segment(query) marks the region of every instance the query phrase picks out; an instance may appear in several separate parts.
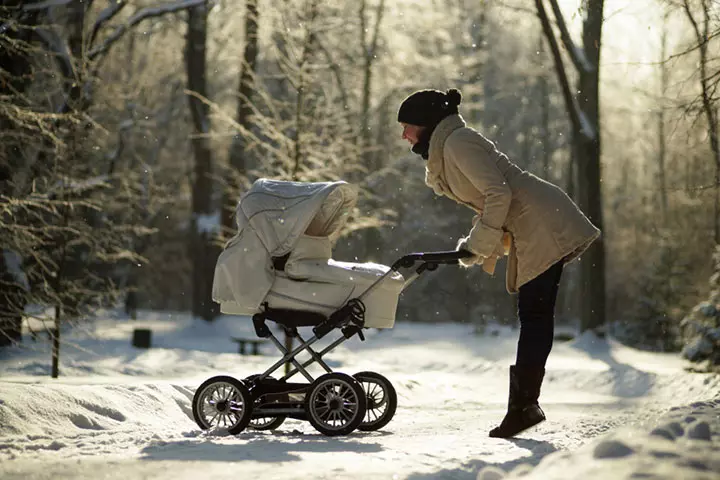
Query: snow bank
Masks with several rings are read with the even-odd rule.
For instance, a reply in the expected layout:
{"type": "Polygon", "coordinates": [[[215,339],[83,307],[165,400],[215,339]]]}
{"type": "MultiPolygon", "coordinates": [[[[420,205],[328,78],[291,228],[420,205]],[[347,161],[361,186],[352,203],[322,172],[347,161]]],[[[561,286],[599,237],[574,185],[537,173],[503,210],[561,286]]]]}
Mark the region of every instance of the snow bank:
{"type": "Polygon", "coordinates": [[[27,452],[56,451],[72,447],[79,454],[97,454],[105,447],[109,453],[118,442],[119,437],[132,438],[134,443],[138,445],[162,438],[166,433],[195,429],[191,417],[191,399],[194,391],[185,387],[158,384],[118,385],[36,385],[0,383],[0,453],[10,459],[27,452]]]}
{"type": "Polygon", "coordinates": [[[580,479],[584,480],[618,478],[718,479],[720,470],[720,397],[714,400],[694,403],[681,407],[673,407],[652,429],[623,428],[595,440],[571,452],[566,451],[556,452],[547,456],[534,468],[526,464],[519,465],[507,474],[497,467],[487,467],[478,473],[477,480],[517,479],[580,479]]]}

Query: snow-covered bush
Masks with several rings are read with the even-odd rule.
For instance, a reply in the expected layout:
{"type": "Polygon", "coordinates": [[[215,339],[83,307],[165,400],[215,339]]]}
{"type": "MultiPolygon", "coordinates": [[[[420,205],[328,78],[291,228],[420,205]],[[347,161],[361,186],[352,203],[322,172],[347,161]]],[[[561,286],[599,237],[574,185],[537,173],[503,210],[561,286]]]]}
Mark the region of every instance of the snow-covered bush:
{"type": "Polygon", "coordinates": [[[710,280],[711,291],[708,299],[699,303],[691,311],[681,322],[681,327],[685,346],[681,352],[684,357],[693,362],[709,361],[710,365],[720,365],[720,245],[717,245],[713,257],[715,271],[710,280]]]}
{"type": "Polygon", "coordinates": [[[679,325],[681,316],[674,312],[683,311],[682,303],[688,294],[689,285],[683,280],[689,276],[690,266],[682,253],[673,243],[665,242],[646,254],[643,260],[642,267],[638,267],[635,278],[627,280],[628,297],[632,302],[628,310],[623,312],[621,319],[611,323],[608,327],[610,334],[625,344],[642,349],[667,352],[678,351],[682,348],[682,342],[679,325]]]}

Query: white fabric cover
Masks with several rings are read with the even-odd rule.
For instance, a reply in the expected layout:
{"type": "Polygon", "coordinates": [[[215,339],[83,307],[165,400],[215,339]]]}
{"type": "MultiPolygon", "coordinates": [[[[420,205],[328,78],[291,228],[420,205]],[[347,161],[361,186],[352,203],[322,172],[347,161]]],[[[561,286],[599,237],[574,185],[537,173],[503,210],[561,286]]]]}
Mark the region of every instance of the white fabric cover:
{"type": "Polygon", "coordinates": [[[219,256],[215,267],[212,294],[213,300],[221,304],[221,312],[229,314],[244,315],[251,315],[257,312],[260,304],[267,294],[275,278],[270,256],[266,253],[258,236],[250,229],[244,229],[229,241],[219,256]]]}
{"type": "MultiPolygon", "coordinates": [[[[299,239],[285,266],[285,274],[277,272],[271,289],[266,296],[266,300],[271,308],[279,308],[315,312],[329,315],[347,302],[350,298],[357,298],[382,275],[389,271],[388,266],[371,263],[359,263],[341,262],[330,259],[331,250],[329,238],[302,235],[299,239]]],[[[404,285],[404,277],[396,271],[383,280],[372,292],[362,299],[366,307],[365,324],[366,328],[393,328],[399,295],[404,285]]],[[[230,311],[232,306],[223,302],[220,309],[225,313],[253,314],[260,310],[238,312],[230,311]]]]}
{"type": "Polygon", "coordinates": [[[299,237],[304,233],[327,238],[330,246],[337,240],[357,199],[357,191],[344,181],[307,183],[259,179],[241,199],[236,209],[237,234],[227,243],[216,264],[212,294],[213,300],[221,304],[221,311],[228,314],[249,315],[257,312],[273,284],[275,274],[272,264],[272,257],[281,256],[294,249],[299,237]]]}
{"type": "MultiPolygon", "coordinates": [[[[316,312],[328,315],[342,306],[351,298],[358,298],[377,280],[389,270],[388,266],[371,263],[361,263],[340,262],[321,256],[326,251],[322,244],[329,248],[329,239],[302,236],[285,266],[285,275],[277,275],[274,283],[267,297],[268,305],[273,308],[281,308],[316,312]]],[[[369,328],[393,328],[399,295],[404,287],[404,277],[395,271],[377,285],[375,289],[362,299],[366,307],[365,318],[365,326],[369,328]]]]}
{"type": "Polygon", "coordinates": [[[240,201],[236,210],[236,220],[239,231],[245,229],[248,223],[256,233],[271,256],[281,256],[293,249],[298,238],[305,233],[316,236],[330,237],[331,245],[337,240],[357,199],[357,191],[345,182],[317,182],[313,183],[278,181],[266,179],[260,179],[255,182],[250,190],[240,201]]]}
{"type": "Polygon", "coordinates": [[[291,278],[302,279],[303,273],[297,269],[303,267],[305,260],[321,260],[323,264],[332,257],[332,248],[330,239],[327,237],[320,237],[308,235],[302,235],[288,258],[285,267],[285,271],[291,278]]]}

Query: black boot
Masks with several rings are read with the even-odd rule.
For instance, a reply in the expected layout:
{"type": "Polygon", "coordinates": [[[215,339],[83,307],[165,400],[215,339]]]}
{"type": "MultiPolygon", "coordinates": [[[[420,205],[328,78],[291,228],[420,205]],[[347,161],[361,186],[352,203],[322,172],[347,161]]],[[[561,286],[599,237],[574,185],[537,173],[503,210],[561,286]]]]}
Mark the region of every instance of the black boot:
{"type": "Polygon", "coordinates": [[[509,438],[545,420],[545,415],[538,403],[539,394],[544,375],[544,368],[537,368],[510,366],[510,386],[508,411],[500,426],[491,430],[489,436],[499,438],[509,438]]]}

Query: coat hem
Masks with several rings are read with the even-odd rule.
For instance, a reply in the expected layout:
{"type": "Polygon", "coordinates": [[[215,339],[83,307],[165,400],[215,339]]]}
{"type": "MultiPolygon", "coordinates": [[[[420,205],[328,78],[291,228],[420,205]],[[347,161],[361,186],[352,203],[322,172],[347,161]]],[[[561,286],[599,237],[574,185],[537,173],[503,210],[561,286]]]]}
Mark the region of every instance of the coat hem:
{"type": "MultiPolygon", "coordinates": [[[[518,293],[520,288],[527,283],[536,278],[558,262],[563,261],[563,266],[570,263],[579,257],[580,257],[595,240],[600,237],[601,233],[599,229],[595,234],[588,238],[586,238],[576,244],[566,252],[545,263],[541,268],[537,269],[537,272],[530,275],[521,282],[517,282],[515,291],[507,288],[509,294],[514,294],[518,293]]],[[[508,268],[506,272],[506,276],[511,274],[509,270],[510,268],[510,262],[508,262],[508,268]]]]}

